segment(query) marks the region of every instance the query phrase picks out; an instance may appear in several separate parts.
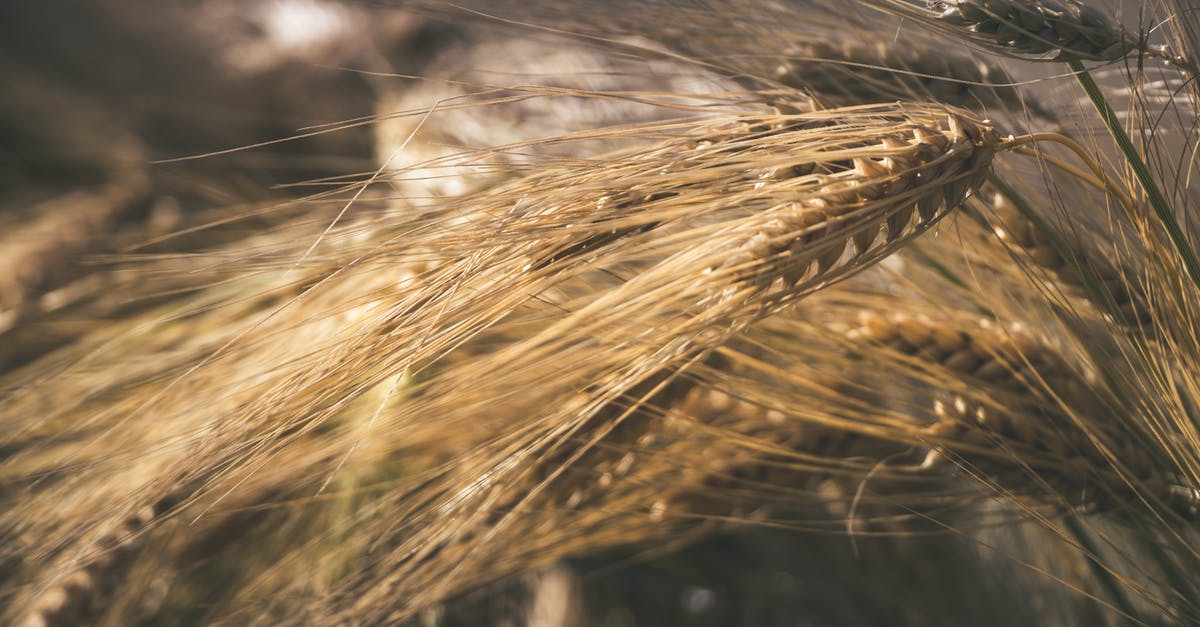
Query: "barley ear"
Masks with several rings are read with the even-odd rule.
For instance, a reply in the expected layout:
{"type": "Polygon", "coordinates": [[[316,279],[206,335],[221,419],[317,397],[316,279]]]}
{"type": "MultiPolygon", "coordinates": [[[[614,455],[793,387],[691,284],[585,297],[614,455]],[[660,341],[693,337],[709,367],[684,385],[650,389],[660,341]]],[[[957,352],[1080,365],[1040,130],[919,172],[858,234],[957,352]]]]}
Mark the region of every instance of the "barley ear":
{"type": "Polygon", "coordinates": [[[1185,508],[1176,480],[1164,474],[1159,464],[1120,428],[1112,413],[1114,403],[1088,372],[1073,364],[1057,347],[1019,328],[1000,328],[990,321],[944,321],[902,314],[866,314],[848,337],[856,342],[885,348],[908,363],[918,363],[933,376],[958,378],[962,383],[934,403],[936,422],[923,430],[931,448],[920,468],[962,470],[1007,493],[1044,499],[1048,495],[1073,507],[1103,511],[1135,506],[1148,499],[1185,508]]]}
{"type": "Polygon", "coordinates": [[[863,0],[867,5],[908,18],[945,33],[962,38],[993,53],[1027,60],[1060,62],[1081,61],[1115,61],[1136,50],[1152,52],[1118,26],[1112,18],[1099,9],[1074,0],[942,0],[926,2],[928,8],[919,8],[904,0],[863,0]]]}
{"type": "Polygon", "coordinates": [[[931,7],[941,11],[940,21],[970,31],[973,40],[1001,53],[1028,58],[1048,58],[1055,61],[1085,60],[1108,61],[1119,59],[1137,47],[1137,43],[1116,26],[1110,18],[1097,8],[1069,0],[948,0],[932,3],[931,7]]]}
{"type": "Polygon", "coordinates": [[[880,115],[874,136],[853,128],[852,139],[828,141],[845,160],[832,159],[803,166],[817,179],[811,194],[770,211],[736,252],[713,270],[738,274],[751,271],[747,279],[765,286],[780,278],[793,294],[804,294],[849,271],[864,267],[895,250],[901,243],[927,229],[958,205],[984,181],[1001,140],[991,127],[960,110],[907,111],[890,105],[844,109],[856,115],[880,115]]]}

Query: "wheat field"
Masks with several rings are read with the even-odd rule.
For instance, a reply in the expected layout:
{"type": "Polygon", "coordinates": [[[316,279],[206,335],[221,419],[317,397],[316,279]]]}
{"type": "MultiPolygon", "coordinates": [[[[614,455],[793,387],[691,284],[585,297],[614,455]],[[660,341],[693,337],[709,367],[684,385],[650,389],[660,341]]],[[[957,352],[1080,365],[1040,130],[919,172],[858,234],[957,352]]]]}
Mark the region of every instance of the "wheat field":
{"type": "Polygon", "coordinates": [[[0,6],[0,162],[0,623],[19,625],[529,625],[535,627],[669,625],[1200,625],[1200,265],[1194,189],[1200,133],[1200,6],[1189,0],[852,0],[401,1],[309,0],[64,0],[0,6]]]}

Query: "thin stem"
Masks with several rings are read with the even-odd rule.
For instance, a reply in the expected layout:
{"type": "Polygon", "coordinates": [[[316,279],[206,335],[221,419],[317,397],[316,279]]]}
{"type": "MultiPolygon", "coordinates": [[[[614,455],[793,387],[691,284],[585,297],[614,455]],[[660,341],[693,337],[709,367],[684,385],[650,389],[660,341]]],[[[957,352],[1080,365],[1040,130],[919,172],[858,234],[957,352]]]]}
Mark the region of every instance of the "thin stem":
{"type": "Polygon", "coordinates": [[[1048,132],[1039,132],[1009,139],[1002,144],[1004,149],[1036,157],[1074,174],[1084,181],[1114,196],[1122,208],[1131,219],[1136,219],[1137,204],[1104,170],[1103,166],[1081,145],[1073,139],[1058,133],[1048,132]],[[1094,175],[1094,178],[1051,156],[1029,151],[1025,145],[1042,142],[1057,143],[1074,153],[1094,175]]]}

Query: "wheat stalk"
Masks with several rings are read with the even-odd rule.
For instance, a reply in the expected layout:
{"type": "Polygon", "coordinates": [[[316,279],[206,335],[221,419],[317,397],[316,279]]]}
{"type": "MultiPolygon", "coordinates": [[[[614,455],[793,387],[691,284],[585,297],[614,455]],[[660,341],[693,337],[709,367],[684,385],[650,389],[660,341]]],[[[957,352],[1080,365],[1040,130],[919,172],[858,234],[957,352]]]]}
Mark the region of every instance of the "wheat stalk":
{"type": "MultiPolygon", "coordinates": [[[[425,498],[462,513],[464,526],[484,523],[477,512],[500,508],[496,519],[487,521],[485,539],[508,531],[547,487],[572,468],[591,447],[577,442],[599,442],[625,421],[628,410],[608,419],[601,412],[654,372],[671,371],[741,327],[841,274],[862,267],[929,225],[964,196],[988,165],[995,142],[977,123],[947,116],[944,109],[925,117],[920,108],[867,107],[781,117],[776,124],[752,124],[749,137],[788,138],[783,155],[767,157],[778,165],[753,168],[744,188],[733,182],[718,187],[735,192],[721,201],[745,198],[739,209],[764,208],[721,234],[726,244],[702,250],[680,250],[605,294],[588,296],[588,302],[531,337],[519,341],[439,381],[419,410],[466,423],[505,390],[521,389],[532,375],[544,393],[512,444],[481,450],[461,466],[492,477],[488,486],[526,485],[530,474],[546,477],[506,498],[507,490],[463,490],[457,471],[446,478],[447,485],[427,484],[425,498]],[[569,373],[547,373],[536,365],[563,351],[595,355],[569,373]],[[578,381],[591,381],[587,398],[577,398],[578,381]],[[668,279],[668,275],[698,277],[685,286],[668,279]],[[554,460],[549,470],[537,472],[540,459],[554,460]],[[760,202],[780,192],[792,200],[760,202]],[[459,381],[476,381],[468,392],[459,381]],[[481,386],[479,372],[491,373],[481,386]],[[653,336],[639,330],[655,328],[653,336]],[[562,398],[545,406],[547,398],[562,398]]],[[[437,575],[425,568],[448,568],[444,562],[426,563],[406,557],[415,547],[442,547],[462,530],[431,529],[399,538],[392,571],[372,582],[355,605],[355,614],[377,606],[380,595],[394,596],[414,583],[451,577],[461,566],[437,575]]],[[[735,160],[745,140],[725,134],[691,144],[694,150],[735,160]]],[[[676,189],[670,208],[695,216],[686,188],[676,189]]],[[[586,254],[603,261],[604,241],[595,246],[567,248],[572,256],[586,254]]],[[[563,264],[572,258],[556,251],[552,261],[563,264]]],[[[740,179],[746,172],[740,165],[730,168],[740,179]]]]}
{"type": "MultiPolygon", "coordinates": [[[[562,454],[549,476],[563,472],[588,448],[560,447],[591,428],[599,439],[621,420],[597,418],[600,411],[652,374],[676,368],[749,323],[843,275],[865,268],[938,221],[984,179],[999,140],[993,130],[958,110],[926,105],[886,105],[786,115],[741,114],[645,127],[634,132],[670,138],[650,148],[619,153],[603,162],[560,166],[463,202],[471,210],[460,224],[428,229],[428,216],[394,227],[405,234],[401,256],[431,261],[411,266],[418,280],[397,291],[377,293],[387,304],[335,340],[324,338],[317,353],[295,340],[329,334],[369,281],[396,286],[394,245],[369,244],[342,254],[359,256],[358,269],[333,282],[317,280],[330,261],[316,259],[314,274],[297,282],[317,285],[288,316],[259,317],[181,350],[163,336],[181,377],[135,387],[126,399],[87,399],[28,422],[44,401],[35,390],[11,399],[6,415],[23,435],[124,406],[132,412],[115,428],[131,437],[148,438],[154,421],[195,430],[186,447],[165,449],[122,471],[134,493],[170,494],[180,485],[234,486],[302,434],[335,415],[346,402],[395,372],[432,361],[541,295],[568,315],[524,340],[434,380],[421,403],[383,420],[397,426],[425,414],[442,416],[440,427],[471,419],[534,375],[544,392],[529,422],[545,432],[519,430],[525,452],[483,449],[462,460],[462,468],[518,480],[538,467],[523,460],[562,454]],[[633,276],[578,303],[554,293],[572,277],[631,271],[633,276]],[[596,355],[575,371],[548,377],[535,366],[563,350],[596,355]],[[291,365],[262,378],[258,354],[296,354],[291,365]],[[199,403],[191,390],[207,381],[223,387],[219,404],[199,403]],[[582,380],[593,386],[582,403],[550,400],[577,391],[582,380]],[[208,352],[229,337],[244,338],[235,348],[208,352]],[[528,203],[529,189],[561,190],[528,203]],[[180,456],[203,462],[168,471],[180,456]],[[330,387],[330,369],[353,375],[330,387]],[[711,243],[703,250],[688,245],[701,235],[711,243]],[[248,440],[262,443],[250,455],[243,445],[248,440]],[[493,237],[481,245],[476,235],[481,229],[493,237]],[[153,414],[137,406],[152,398],[153,414]]],[[[94,502],[116,498],[111,473],[131,462],[117,450],[68,480],[57,480],[28,504],[46,514],[39,534],[53,546],[94,502]],[[57,495],[76,492],[91,480],[107,486],[62,508],[57,495]]],[[[21,483],[46,473],[62,476],[66,460],[23,455],[12,461],[7,474],[21,483]]],[[[462,496],[457,474],[430,496],[455,509],[475,507],[474,491],[462,496]]],[[[396,585],[415,561],[372,584],[368,600],[396,585]]],[[[63,385],[87,389],[97,377],[112,382],[113,375],[100,369],[63,385]]],[[[445,540],[418,533],[399,545],[445,546],[445,540]]],[[[511,503],[514,512],[541,489],[536,486],[511,503]]],[[[130,383],[144,381],[144,372],[125,370],[130,383]]],[[[497,530],[513,520],[506,514],[490,524],[497,530]]]]}

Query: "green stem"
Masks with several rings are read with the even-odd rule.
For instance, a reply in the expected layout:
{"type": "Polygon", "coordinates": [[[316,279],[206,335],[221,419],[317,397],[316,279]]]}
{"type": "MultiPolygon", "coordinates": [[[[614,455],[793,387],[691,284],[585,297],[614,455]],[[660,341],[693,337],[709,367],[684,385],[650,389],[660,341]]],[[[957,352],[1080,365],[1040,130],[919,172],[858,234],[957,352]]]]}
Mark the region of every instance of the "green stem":
{"type": "Polygon", "coordinates": [[[1143,189],[1151,205],[1181,258],[1192,282],[1200,288],[1200,264],[1169,204],[1153,178],[1148,167],[1137,150],[1098,86],[1080,61],[1070,61],[1069,65],[1077,79],[1097,110],[1113,138],[1143,189]]]}

